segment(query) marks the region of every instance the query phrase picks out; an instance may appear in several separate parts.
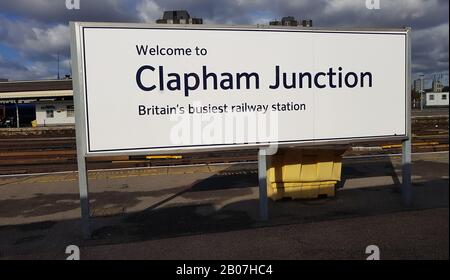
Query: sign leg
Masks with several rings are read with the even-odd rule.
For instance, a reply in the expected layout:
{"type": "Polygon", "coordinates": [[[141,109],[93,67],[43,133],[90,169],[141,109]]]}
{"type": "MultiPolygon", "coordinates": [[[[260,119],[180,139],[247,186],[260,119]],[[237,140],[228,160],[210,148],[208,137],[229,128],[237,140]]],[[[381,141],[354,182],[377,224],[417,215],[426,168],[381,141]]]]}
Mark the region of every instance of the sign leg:
{"type": "Polygon", "coordinates": [[[410,206],[412,201],[412,172],[411,149],[411,140],[409,139],[402,142],[402,189],[401,191],[402,195],[402,199],[405,206],[410,206]]]}
{"type": "Polygon", "coordinates": [[[88,177],[86,165],[86,158],[80,154],[78,157],[78,170],[79,192],[80,196],[81,218],[83,238],[87,239],[91,237],[90,218],[89,196],[88,185],[88,177]]]}
{"type": "Polygon", "coordinates": [[[266,157],[266,153],[264,149],[259,149],[258,158],[258,167],[259,189],[259,200],[260,220],[265,221],[269,220],[268,219],[268,209],[267,186],[267,178],[266,157]]]}

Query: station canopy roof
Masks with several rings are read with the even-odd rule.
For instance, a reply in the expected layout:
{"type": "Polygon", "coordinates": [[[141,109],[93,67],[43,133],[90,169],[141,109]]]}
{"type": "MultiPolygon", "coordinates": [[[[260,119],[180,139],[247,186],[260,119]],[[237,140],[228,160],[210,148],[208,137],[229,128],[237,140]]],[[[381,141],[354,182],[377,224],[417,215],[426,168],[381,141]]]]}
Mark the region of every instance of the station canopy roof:
{"type": "Polygon", "coordinates": [[[72,83],[72,79],[66,79],[64,80],[50,80],[28,81],[20,81],[0,82],[0,100],[11,99],[25,99],[48,98],[69,97],[73,97],[72,83]]]}

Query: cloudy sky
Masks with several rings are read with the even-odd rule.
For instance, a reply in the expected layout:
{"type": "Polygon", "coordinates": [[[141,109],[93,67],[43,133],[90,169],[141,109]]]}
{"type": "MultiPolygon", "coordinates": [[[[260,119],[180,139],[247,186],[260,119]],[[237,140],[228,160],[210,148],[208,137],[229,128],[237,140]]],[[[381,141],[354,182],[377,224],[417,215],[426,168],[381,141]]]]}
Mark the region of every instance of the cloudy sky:
{"type": "Polygon", "coordinates": [[[80,0],[80,10],[67,10],[65,0],[0,0],[0,78],[15,80],[51,79],[57,77],[58,53],[60,58],[60,72],[62,76],[70,72],[69,32],[68,21],[152,22],[161,17],[164,10],[187,9],[192,16],[204,18],[204,23],[229,24],[266,24],[272,20],[291,15],[299,19],[310,18],[316,27],[398,27],[411,26],[413,30],[413,72],[415,77],[421,73],[431,76],[435,73],[446,73],[444,80],[448,84],[449,52],[449,0],[380,0],[380,9],[366,9],[366,0],[80,0]]]}

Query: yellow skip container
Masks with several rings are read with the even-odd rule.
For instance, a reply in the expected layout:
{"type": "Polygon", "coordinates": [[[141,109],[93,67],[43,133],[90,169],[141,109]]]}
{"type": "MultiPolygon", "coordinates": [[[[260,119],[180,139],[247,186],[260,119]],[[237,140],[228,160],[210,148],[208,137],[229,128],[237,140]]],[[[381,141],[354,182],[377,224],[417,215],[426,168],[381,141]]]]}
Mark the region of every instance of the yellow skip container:
{"type": "Polygon", "coordinates": [[[345,147],[337,149],[282,149],[277,154],[268,157],[267,183],[268,195],[271,199],[278,200],[282,198],[303,199],[309,199],[324,196],[331,197],[335,196],[335,184],[339,181],[341,176],[342,156],[346,149],[345,147]]]}

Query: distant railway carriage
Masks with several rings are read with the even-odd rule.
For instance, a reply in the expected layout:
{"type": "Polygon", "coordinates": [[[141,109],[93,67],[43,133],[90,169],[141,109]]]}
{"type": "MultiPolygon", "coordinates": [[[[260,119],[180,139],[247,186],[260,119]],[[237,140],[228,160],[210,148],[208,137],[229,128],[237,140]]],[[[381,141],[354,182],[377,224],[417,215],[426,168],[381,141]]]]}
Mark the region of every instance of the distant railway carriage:
{"type": "Polygon", "coordinates": [[[6,112],[5,105],[0,104],[0,121],[1,121],[5,118],[6,112]]]}
{"type": "Polygon", "coordinates": [[[6,116],[6,110],[5,105],[0,104],[0,127],[4,126],[4,124],[6,116]]]}

